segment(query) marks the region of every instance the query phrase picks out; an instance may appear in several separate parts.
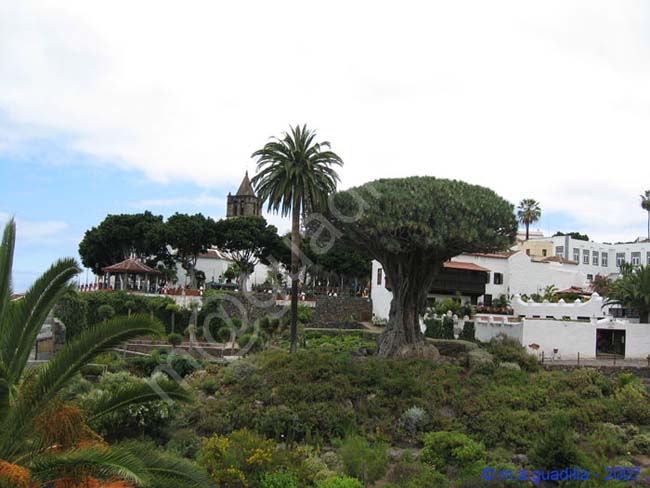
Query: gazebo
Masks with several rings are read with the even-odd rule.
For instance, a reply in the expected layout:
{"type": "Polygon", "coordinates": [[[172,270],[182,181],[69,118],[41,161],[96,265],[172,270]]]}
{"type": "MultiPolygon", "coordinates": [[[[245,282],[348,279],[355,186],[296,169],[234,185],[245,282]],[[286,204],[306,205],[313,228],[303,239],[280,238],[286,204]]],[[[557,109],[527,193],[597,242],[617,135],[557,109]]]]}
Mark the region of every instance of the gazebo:
{"type": "Polygon", "coordinates": [[[104,287],[112,287],[116,290],[127,290],[145,292],[152,292],[158,289],[158,278],[162,273],[132,258],[130,258],[118,263],[102,268],[104,275],[104,287]],[[114,276],[114,286],[110,281],[114,276]]]}

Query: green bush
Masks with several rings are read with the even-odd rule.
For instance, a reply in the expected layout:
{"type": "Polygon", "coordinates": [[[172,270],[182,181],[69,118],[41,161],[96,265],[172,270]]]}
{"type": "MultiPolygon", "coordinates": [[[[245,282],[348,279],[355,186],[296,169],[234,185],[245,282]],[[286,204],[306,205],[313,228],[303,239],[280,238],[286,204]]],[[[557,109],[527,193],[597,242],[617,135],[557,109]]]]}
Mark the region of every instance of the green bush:
{"type": "Polygon", "coordinates": [[[474,322],[470,321],[465,321],[461,332],[459,335],[459,339],[467,341],[475,341],[475,326],[474,322]]]}
{"type": "Polygon", "coordinates": [[[570,424],[568,418],[565,414],[557,414],[550,421],[543,433],[536,441],[531,451],[531,462],[539,469],[560,469],[565,467],[584,466],[585,457],[578,449],[576,445],[573,432],[570,428],[570,424]]]}
{"type": "Polygon", "coordinates": [[[358,479],[344,476],[336,476],[338,477],[331,478],[321,481],[316,482],[316,488],[363,488],[364,486],[358,479]]]}
{"type": "Polygon", "coordinates": [[[69,290],[58,302],[54,309],[54,316],[62,321],[66,329],[66,343],[75,338],[84,330],[88,327],[88,304],[83,298],[81,294],[73,290],[69,290]]]}
{"type": "Polygon", "coordinates": [[[485,466],[487,453],[483,444],[475,441],[464,434],[453,431],[440,431],[427,434],[424,437],[424,446],[421,455],[421,461],[432,466],[438,471],[444,473],[448,467],[453,466],[457,468],[462,474],[477,474],[485,466]]]}
{"type": "Polygon", "coordinates": [[[260,484],[260,488],[299,488],[299,481],[296,475],[290,472],[281,471],[274,473],[268,473],[263,476],[260,484]]]}
{"type": "Polygon", "coordinates": [[[184,338],[182,334],[176,333],[172,333],[167,336],[167,339],[168,343],[174,347],[176,347],[182,344],[184,338]]]}
{"type": "Polygon", "coordinates": [[[425,464],[418,462],[407,462],[403,461],[394,465],[388,476],[388,480],[395,486],[399,488],[446,488],[449,484],[446,476],[425,464]]]}
{"type": "Polygon", "coordinates": [[[511,362],[519,364],[522,370],[530,372],[535,372],[539,370],[539,364],[537,359],[533,356],[527,353],[523,346],[517,340],[502,334],[492,339],[488,345],[489,352],[494,355],[498,362],[511,362]]]}
{"type": "Polygon", "coordinates": [[[454,332],[454,322],[452,318],[445,316],[442,320],[442,339],[455,339],[454,332]]]}
{"type": "Polygon", "coordinates": [[[650,455],[650,435],[646,434],[640,434],[633,437],[629,442],[627,447],[629,451],[635,454],[650,455]]]}
{"type": "Polygon", "coordinates": [[[430,338],[437,339],[443,339],[443,328],[441,319],[434,318],[430,318],[425,320],[425,324],[426,328],[425,332],[425,336],[430,338]]]}
{"type": "Polygon", "coordinates": [[[107,304],[105,304],[100,306],[97,310],[97,314],[101,321],[106,321],[110,319],[115,316],[115,311],[113,307],[107,304]]]}
{"type": "Polygon", "coordinates": [[[260,351],[264,345],[263,339],[257,334],[250,334],[246,333],[237,338],[237,342],[241,349],[247,353],[251,353],[260,351]]]}
{"type": "Polygon", "coordinates": [[[342,442],[339,449],[339,455],[342,461],[345,473],[360,480],[366,485],[371,484],[380,479],[386,474],[388,467],[388,445],[381,442],[376,443],[372,445],[364,438],[360,436],[348,436],[342,442]]]}

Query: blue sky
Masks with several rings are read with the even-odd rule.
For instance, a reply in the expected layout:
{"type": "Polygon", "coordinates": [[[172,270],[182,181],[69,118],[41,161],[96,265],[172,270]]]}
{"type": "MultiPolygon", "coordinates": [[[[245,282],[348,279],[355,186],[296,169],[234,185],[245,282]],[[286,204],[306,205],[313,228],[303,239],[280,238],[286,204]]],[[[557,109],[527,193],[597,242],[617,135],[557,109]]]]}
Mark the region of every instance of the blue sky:
{"type": "Polygon", "coordinates": [[[546,232],[579,230],[600,241],[629,241],[646,234],[646,215],[639,207],[639,194],[650,187],[650,36],[650,17],[647,1],[551,0],[540,2],[467,0],[463,2],[403,0],[397,8],[395,2],[330,0],[326,10],[318,3],[296,0],[224,2],[196,0],[187,4],[151,0],[102,2],[94,0],[3,0],[0,4],[0,220],[16,215],[20,229],[14,284],[21,290],[56,257],[75,254],[82,233],[109,213],[149,210],[158,213],[199,212],[216,217],[223,215],[227,191],[236,190],[245,170],[255,171],[249,155],[291,124],[306,123],[344,159],[340,186],[345,189],[376,178],[421,175],[455,178],[489,187],[513,203],[532,197],[541,203],[544,218],[535,226],[546,232]]]}

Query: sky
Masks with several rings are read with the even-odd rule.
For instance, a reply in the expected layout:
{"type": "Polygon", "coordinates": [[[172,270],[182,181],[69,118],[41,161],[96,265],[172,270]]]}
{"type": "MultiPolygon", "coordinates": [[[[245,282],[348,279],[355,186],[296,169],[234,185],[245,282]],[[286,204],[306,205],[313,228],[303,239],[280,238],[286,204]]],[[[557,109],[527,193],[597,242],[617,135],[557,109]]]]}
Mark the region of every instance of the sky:
{"type": "MultiPolygon", "coordinates": [[[[227,192],[236,190],[245,171],[256,171],[251,153],[292,124],[306,123],[344,159],[340,188],[349,188],[377,178],[423,175],[460,179],[489,187],[513,203],[529,197],[540,201],[543,219],[532,227],[546,232],[580,231],[599,241],[627,241],[646,234],[646,219],[638,195],[650,187],[650,3],[637,1],[440,1],[420,2],[192,1],[1,0],[0,5],[0,223],[14,215],[19,225],[13,288],[23,290],[57,257],[74,256],[85,230],[98,224],[109,213],[150,211],[167,216],[179,211],[223,217],[227,192]]],[[[270,215],[271,222],[284,230],[288,223],[270,215]]]]}

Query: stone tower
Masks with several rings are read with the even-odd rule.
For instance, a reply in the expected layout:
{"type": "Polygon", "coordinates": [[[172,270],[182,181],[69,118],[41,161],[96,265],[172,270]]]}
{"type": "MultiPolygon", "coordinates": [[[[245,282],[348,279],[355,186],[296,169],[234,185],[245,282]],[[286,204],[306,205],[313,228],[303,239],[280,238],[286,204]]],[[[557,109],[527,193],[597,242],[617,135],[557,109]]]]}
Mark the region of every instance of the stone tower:
{"type": "Polygon", "coordinates": [[[227,218],[242,216],[261,216],[261,206],[259,200],[255,194],[247,172],[235,195],[228,194],[227,199],[227,218]]]}

